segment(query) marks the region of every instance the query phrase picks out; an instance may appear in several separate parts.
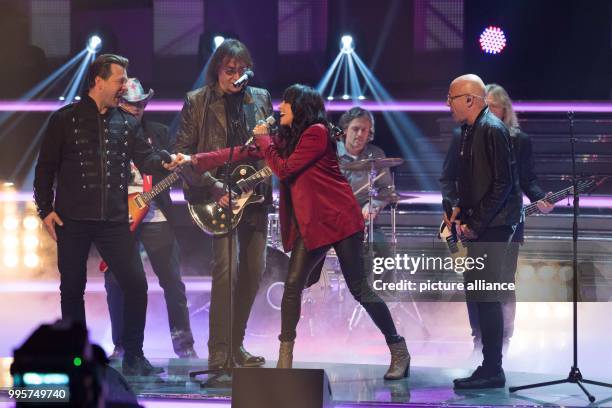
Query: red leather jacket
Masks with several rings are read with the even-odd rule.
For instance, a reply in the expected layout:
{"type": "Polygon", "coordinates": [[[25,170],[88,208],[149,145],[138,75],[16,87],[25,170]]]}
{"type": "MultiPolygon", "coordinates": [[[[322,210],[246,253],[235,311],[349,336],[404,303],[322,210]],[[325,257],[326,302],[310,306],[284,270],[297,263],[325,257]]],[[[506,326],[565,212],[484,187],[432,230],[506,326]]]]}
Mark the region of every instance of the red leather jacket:
{"type": "MultiPolygon", "coordinates": [[[[341,174],[334,145],[330,140],[325,125],[315,124],[306,129],[302,134],[294,152],[287,158],[282,158],[270,136],[257,136],[256,141],[258,150],[250,149],[242,151],[234,150],[233,161],[240,161],[252,157],[264,158],[267,164],[281,181],[280,194],[280,218],[284,251],[291,251],[298,232],[298,227],[306,249],[311,250],[337,242],[364,229],[364,222],[361,210],[345,177],[341,174]]],[[[196,154],[197,163],[194,169],[203,172],[222,165],[228,158],[229,148],[216,151],[196,154]]]]}

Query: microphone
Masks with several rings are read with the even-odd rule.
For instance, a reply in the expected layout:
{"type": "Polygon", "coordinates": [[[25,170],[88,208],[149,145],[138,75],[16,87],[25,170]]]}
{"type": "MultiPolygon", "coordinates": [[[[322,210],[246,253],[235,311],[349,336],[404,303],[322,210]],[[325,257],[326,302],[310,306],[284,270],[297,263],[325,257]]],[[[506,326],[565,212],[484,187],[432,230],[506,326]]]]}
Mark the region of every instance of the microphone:
{"type": "Polygon", "coordinates": [[[168,163],[172,162],[172,158],[170,153],[165,150],[160,150],[157,152],[161,158],[163,162],[168,163]]]}
{"type": "Polygon", "coordinates": [[[338,126],[337,126],[330,122],[328,125],[329,129],[333,136],[336,141],[341,141],[342,137],[346,136],[344,131],[338,126]]]}
{"type": "Polygon", "coordinates": [[[254,72],[252,70],[248,69],[247,69],[241,77],[233,83],[234,87],[239,88],[246,83],[250,79],[254,76],[254,72]]]}
{"type": "MultiPolygon", "coordinates": [[[[276,120],[273,115],[272,115],[263,120],[259,120],[256,125],[265,125],[269,128],[276,124],[276,120]]],[[[252,143],[254,139],[255,135],[253,133],[245,143],[245,145],[248,145],[252,143]]]]}

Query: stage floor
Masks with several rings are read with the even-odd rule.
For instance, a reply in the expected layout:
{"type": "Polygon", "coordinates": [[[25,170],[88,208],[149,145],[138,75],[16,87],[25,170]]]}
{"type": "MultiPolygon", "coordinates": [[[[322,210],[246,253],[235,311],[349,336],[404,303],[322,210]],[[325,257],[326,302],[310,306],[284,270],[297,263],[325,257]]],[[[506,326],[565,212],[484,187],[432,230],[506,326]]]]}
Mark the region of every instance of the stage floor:
{"type": "MultiPolygon", "coordinates": [[[[547,406],[584,407],[589,406],[612,407],[612,389],[589,385],[585,386],[598,400],[591,405],[576,384],[566,384],[509,393],[508,388],[487,390],[457,391],[452,389],[452,379],[469,374],[468,370],[432,367],[412,367],[410,378],[398,381],[385,381],[382,377],[387,367],[379,365],[325,363],[297,363],[295,368],[323,368],[329,377],[335,407],[358,407],[379,406],[390,407],[413,406],[420,407],[451,406],[455,407],[492,406],[532,407],[547,406]]],[[[231,389],[229,383],[201,385],[201,376],[195,382],[189,379],[189,372],[206,368],[206,360],[154,359],[153,364],[165,367],[166,372],[158,377],[128,377],[129,381],[138,397],[139,402],[146,407],[168,407],[180,405],[197,406],[231,406],[231,389]]],[[[516,372],[507,372],[507,385],[521,385],[559,379],[559,376],[516,372]]],[[[267,366],[274,367],[274,362],[269,362],[267,366]]],[[[4,370],[9,365],[3,363],[4,370]]],[[[6,378],[6,371],[1,377],[6,378]]],[[[114,367],[121,366],[115,362],[114,367]]]]}
{"type": "MultiPolygon", "coordinates": [[[[386,382],[381,379],[390,358],[384,340],[366,315],[349,323],[356,305],[349,295],[339,298],[335,292],[325,299],[314,299],[299,324],[295,353],[296,367],[325,369],[330,379],[334,398],[340,406],[420,406],[560,406],[612,406],[612,390],[587,384],[587,389],[597,397],[597,402],[591,405],[575,383],[523,391],[510,395],[508,389],[454,393],[451,379],[466,375],[479,363],[480,355],[473,355],[465,304],[437,302],[391,304],[391,310],[400,332],[406,339],[414,361],[411,377],[406,381],[386,382]],[[412,317],[418,309],[422,322],[412,317]]],[[[509,386],[566,378],[572,361],[571,303],[518,303],[515,332],[503,361],[509,386]]],[[[229,389],[201,389],[198,383],[188,381],[187,372],[205,367],[206,359],[187,361],[173,358],[164,298],[155,278],[151,278],[144,353],[155,363],[168,368],[159,382],[136,378],[132,383],[142,405],[149,407],[174,407],[178,405],[209,407],[230,406],[229,389]]],[[[9,357],[40,323],[52,322],[60,315],[58,281],[15,281],[0,284],[0,318],[4,322],[0,340],[0,355],[9,357]]],[[[611,302],[579,303],[579,363],[585,378],[612,383],[612,355],[609,335],[612,331],[611,302]]],[[[278,349],[279,316],[276,310],[256,308],[249,324],[245,346],[253,353],[265,356],[269,367],[274,367],[278,349]]],[[[112,346],[105,294],[101,280],[97,275],[88,280],[86,304],[90,341],[100,344],[110,353],[112,346]]],[[[207,356],[209,280],[205,278],[186,278],[192,327],[196,341],[196,350],[203,359],[207,356]]],[[[0,359],[0,388],[13,384],[9,373],[10,359],[0,359]]]]}

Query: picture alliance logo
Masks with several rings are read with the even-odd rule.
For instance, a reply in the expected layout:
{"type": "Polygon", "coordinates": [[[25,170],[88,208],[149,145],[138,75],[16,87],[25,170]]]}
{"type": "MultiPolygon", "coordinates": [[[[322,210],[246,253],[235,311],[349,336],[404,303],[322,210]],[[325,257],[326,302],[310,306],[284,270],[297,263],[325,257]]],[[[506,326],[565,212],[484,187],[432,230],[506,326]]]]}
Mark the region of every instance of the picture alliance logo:
{"type": "Polygon", "coordinates": [[[485,267],[486,254],[481,257],[431,257],[423,255],[416,257],[405,254],[398,254],[394,257],[374,257],[372,261],[372,270],[374,274],[382,274],[389,271],[401,271],[413,274],[420,270],[451,270],[460,274],[472,270],[483,270],[485,267]]]}

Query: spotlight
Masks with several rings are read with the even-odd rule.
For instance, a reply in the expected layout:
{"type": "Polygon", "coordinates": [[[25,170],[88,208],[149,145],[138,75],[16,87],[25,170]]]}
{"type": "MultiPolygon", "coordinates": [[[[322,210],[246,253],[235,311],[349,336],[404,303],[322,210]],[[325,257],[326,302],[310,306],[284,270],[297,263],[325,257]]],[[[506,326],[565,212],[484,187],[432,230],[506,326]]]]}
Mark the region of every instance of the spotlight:
{"type": "Polygon", "coordinates": [[[16,250],[19,244],[19,241],[16,235],[5,235],[3,242],[4,245],[7,250],[16,250]]]}
{"type": "Polygon", "coordinates": [[[354,48],[353,37],[349,35],[343,35],[341,39],[341,51],[348,54],[353,52],[354,48]]]}
{"type": "Polygon", "coordinates": [[[60,96],[58,99],[58,100],[63,101],[65,100],[65,97],[64,96],[60,96]]]}
{"type": "Polygon", "coordinates": [[[504,33],[502,29],[494,26],[490,26],[485,28],[481,34],[479,40],[481,48],[485,53],[494,54],[498,54],[502,52],[506,45],[506,38],[504,33]]]}
{"type": "Polygon", "coordinates": [[[360,100],[365,100],[366,99],[364,95],[359,95],[358,98],[360,100]]]}
{"type": "Polygon", "coordinates": [[[100,47],[102,42],[101,38],[97,35],[92,35],[89,39],[87,43],[87,48],[88,52],[93,54],[94,53],[98,51],[100,47]]]}
{"type": "Polygon", "coordinates": [[[19,262],[19,260],[18,256],[14,253],[6,253],[4,256],[3,261],[5,266],[11,268],[13,268],[17,266],[19,262]]]}
{"type": "Polygon", "coordinates": [[[32,215],[28,215],[30,216],[26,216],[23,220],[23,225],[26,230],[33,230],[39,227],[39,219],[32,215]]]}
{"type": "Polygon", "coordinates": [[[23,261],[25,266],[29,268],[33,268],[37,266],[39,263],[39,259],[38,255],[31,253],[25,255],[23,261]]]}
{"type": "Polygon", "coordinates": [[[14,216],[8,216],[3,220],[3,225],[6,230],[15,230],[19,227],[19,223],[18,219],[14,216]]]}
{"type": "Polygon", "coordinates": [[[557,269],[553,265],[545,264],[537,269],[537,276],[542,280],[550,280],[554,279],[557,273],[557,269]]]}
{"type": "Polygon", "coordinates": [[[329,95],[327,98],[327,100],[331,101],[335,99],[334,98],[332,95],[329,95]]]}
{"type": "Polygon", "coordinates": [[[349,99],[349,95],[348,94],[344,94],[342,97],[343,100],[347,100],[349,99]]]}
{"type": "Polygon", "coordinates": [[[74,99],[77,101],[80,101],[81,99],[81,97],[77,95],[77,97],[76,95],[74,99]]]}
{"type": "Polygon", "coordinates": [[[225,40],[225,38],[224,37],[220,35],[216,35],[213,39],[213,49],[216,50],[225,40]]]}
{"type": "Polygon", "coordinates": [[[39,244],[39,240],[37,236],[31,235],[26,235],[23,239],[23,247],[29,249],[35,249],[39,244]]]}

